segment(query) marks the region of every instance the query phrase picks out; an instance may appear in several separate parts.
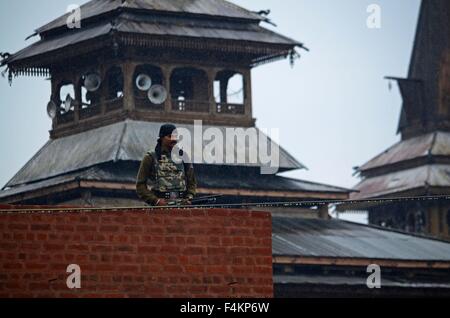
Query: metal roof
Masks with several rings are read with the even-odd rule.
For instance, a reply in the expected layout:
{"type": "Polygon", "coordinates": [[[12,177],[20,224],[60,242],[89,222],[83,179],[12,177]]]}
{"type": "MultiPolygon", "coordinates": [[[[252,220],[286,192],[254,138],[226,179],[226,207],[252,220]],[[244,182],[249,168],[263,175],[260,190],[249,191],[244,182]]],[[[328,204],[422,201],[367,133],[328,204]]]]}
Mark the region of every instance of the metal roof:
{"type": "MultiPolygon", "coordinates": [[[[314,192],[333,193],[348,193],[350,190],[342,188],[300,180],[288,178],[276,175],[260,175],[257,170],[244,169],[236,167],[226,167],[196,166],[195,171],[198,187],[204,188],[225,189],[235,189],[252,190],[314,192]]],[[[113,162],[97,165],[89,168],[36,182],[24,185],[20,185],[0,192],[0,198],[5,198],[20,194],[63,184],[75,181],[95,181],[119,183],[135,183],[137,174],[139,167],[139,162],[131,162],[113,162]]]]}
{"type": "Polygon", "coordinates": [[[359,191],[351,194],[351,199],[360,199],[373,198],[419,188],[425,189],[429,187],[450,187],[450,165],[440,164],[434,164],[430,165],[425,165],[418,167],[385,174],[380,176],[370,177],[364,179],[354,187],[354,190],[359,191]]]}
{"type": "Polygon", "coordinates": [[[450,243],[389,230],[376,227],[335,220],[305,219],[273,216],[273,235],[273,256],[312,257],[387,259],[391,260],[450,261],[450,243]]]}
{"type": "MultiPolygon", "coordinates": [[[[119,10],[124,10],[128,9],[135,10],[146,10],[147,14],[164,13],[178,13],[209,16],[239,19],[257,20],[262,20],[261,16],[227,1],[219,0],[129,0],[125,1],[121,0],[94,0],[88,2],[80,7],[82,23],[94,17],[119,10]]],[[[36,32],[40,34],[50,30],[66,26],[70,12],[37,29],[36,32]]]]}
{"type": "Polygon", "coordinates": [[[66,34],[39,41],[34,43],[10,56],[4,63],[10,63],[42,54],[55,51],[59,49],[80,43],[103,35],[107,35],[112,29],[112,26],[109,22],[107,23],[87,28],[75,29],[66,33],[66,34]]]}
{"type": "MultiPolygon", "coordinates": [[[[49,141],[38,152],[4,187],[10,187],[46,179],[86,168],[103,163],[123,161],[141,161],[145,153],[155,147],[161,123],[126,120],[118,123],[69,136],[49,141]]],[[[235,146],[233,156],[244,155],[247,163],[227,163],[223,165],[251,167],[261,167],[262,165],[257,154],[258,144],[250,143],[247,137],[243,147],[235,146]],[[258,160],[255,164],[247,159],[253,154],[258,160]]],[[[301,169],[305,167],[280,147],[279,164],[281,170],[301,169]]],[[[203,140],[203,144],[195,144],[190,156],[197,165],[206,163],[201,160],[204,147],[209,143],[203,140]]],[[[227,127],[209,126],[203,126],[204,130],[211,128],[218,130],[226,137],[227,127]]],[[[194,137],[194,125],[179,125],[178,128],[186,128],[194,137]]],[[[268,139],[267,147],[277,147],[274,142],[268,139]]],[[[227,158],[227,148],[224,142],[223,155],[227,158]]],[[[188,149],[184,150],[189,153],[188,149]]]]}
{"type": "Polygon", "coordinates": [[[217,21],[207,20],[193,21],[187,18],[175,17],[161,17],[123,13],[117,20],[115,27],[117,31],[127,33],[136,33],[141,34],[181,36],[189,37],[234,40],[275,44],[296,45],[301,45],[301,43],[262,27],[256,23],[246,23],[227,21],[217,21]]]}
{"type": "Polygon", "coordinates": [[[368,162],[358,169],[359,171],[363,171],[404,161],[419,158],[430,156],[450,156],[450,132],[435,132],[400,141],[385,151],[368,162]]]}
{"type": "MultiPolygon", "coordinates": [[[[367,286],[367,276],[361,275],[340,275],[336,274],[332,275],[313,275],[309,274],[281,275],[275,274],[273,278],[274,280],[274,284],[286,284],[319,285],[330,285],[330,288],[337,285],[360,286],[367,286]]],[[[386,275],[382,277],[382,287],[421,288],[450,288],[450,282],[444,281],[436,282],[436,279],[430,279],[426,280],[422,279],[418,279],[414,277],[410,278],[406,278],[402,276],[397,278],[391,275],[387,279],[386,275]]]]}
{"type": "MultiPolygon", "coordinates": [[[[302,44],[294,40],[269,30],[260,26],[256,23],[247,23],[228,21],[217,21],[207,20],[193,21],[185,17],[166,17],[152,16],[140,14],[122,13],[114,21],[108,20],[102,21],[77,29],[67,29],[65,32],[46,37],[36,42],[12,55],[3,62],[8,64],[16,62],[43,54],[53,52],[110,34],[111,31],[118,32],[115,34],[124,35],[134,34],[152,36],[160,38],[169,36],[174,37],[198,39],[241,41],[248,43],[256,43],[268,45],[297,46],[302,46],[302,44]]],[[[285,54],[281,49],[280,54],[285,54]]]]}

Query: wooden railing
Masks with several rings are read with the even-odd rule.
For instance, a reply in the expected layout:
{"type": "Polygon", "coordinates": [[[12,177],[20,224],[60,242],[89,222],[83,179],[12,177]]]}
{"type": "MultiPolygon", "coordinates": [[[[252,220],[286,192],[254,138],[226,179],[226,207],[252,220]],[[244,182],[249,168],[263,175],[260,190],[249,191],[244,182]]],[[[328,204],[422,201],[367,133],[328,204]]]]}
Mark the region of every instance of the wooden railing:
{"type": "Polygon", "coordinates": [[[75,117],[74,111],[69,111],[69,112],[61,114],[59,114],[57,120],[58,124],[64,124],[69,123],[74,121],[75,117]]]}
{"type": "Polygon", "coordinates": [[[217,103],[216,107],[218,115],[219,114],[245,114],[245,105],[243,104],[239,104],[221,103],[217,103]]]}
{"type": "Polygon", "coordinates": [[[108,112],[116,110],[123,108],[123,97],[121,97],[117,98],[104,101],[106,112],[108,112]]]}
{"type": "Polygon", "coordinates": [[[164,104],[155,104],[151,102],[148,98],[138,97],[136,96],[134,100],[135,100],[135,105],[136,109],[143,110],[153,110],[160,111],[164,109],[164,104]]]}
{"type": "Polygon", "coordinates": [[[86,119],[97,115],[101,113],[101,105],[99,104],[93,104],[95,105],[91,105],[86,108],[84,108],[79,111],[79,116],[80,120],[86,119]]]}
{"type": "Polygon", "coordinates": [[[189,100],[180,100],[172,99],[172,110],[180,112],[194,112],[209,113],[210,109],[210,105],[209,101],[189,100]]]}

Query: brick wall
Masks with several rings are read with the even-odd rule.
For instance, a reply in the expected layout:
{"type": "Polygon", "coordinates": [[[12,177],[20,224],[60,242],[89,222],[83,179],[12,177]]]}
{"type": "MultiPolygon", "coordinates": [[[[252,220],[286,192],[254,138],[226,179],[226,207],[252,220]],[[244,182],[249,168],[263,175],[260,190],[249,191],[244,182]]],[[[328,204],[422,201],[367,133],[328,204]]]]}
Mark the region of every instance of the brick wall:
{"type": "Polygon", "coordinates": [[[6,209],[0,212],[0,297],[273,297],[271,236],[271,219],[269,213],[216,209],[212,210],[106,211],[90,211],[14,212],[6,213],[6,209]],[[81,269],[81,289],[68,289],[66,281],[71,273],[65,273],[69,264],[78,264],[81,269]]]}

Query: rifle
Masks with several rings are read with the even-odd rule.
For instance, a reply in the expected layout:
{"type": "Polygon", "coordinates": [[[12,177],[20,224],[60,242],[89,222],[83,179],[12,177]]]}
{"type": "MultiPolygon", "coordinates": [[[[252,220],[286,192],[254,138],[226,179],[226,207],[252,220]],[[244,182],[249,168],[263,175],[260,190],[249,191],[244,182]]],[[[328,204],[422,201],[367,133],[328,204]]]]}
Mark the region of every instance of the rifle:
{"type": "MultiPolygon", "coordinates": [[[[194,198],[191,202],[193,206],[197,205],[206,204],[211,204],[215,203],[217,198],[220,197],[224,196],[222,195],[211,195],[213,196],[208,196],[196,198],[194,198]]],[[[181,203],[176,201],[172,201],[168,203],[168,206],[179,206],[180,204],[181,203]]]]}
{"type": "Polygon", "coordinates": [[[208,203],[207,204],[215,203],[217,198],[224,196],[222,195],[210,195],[212,196],[207,196],[203,197],[195,198],[191,201],[192,203],[192,205],[196,205],[208,203]]]}

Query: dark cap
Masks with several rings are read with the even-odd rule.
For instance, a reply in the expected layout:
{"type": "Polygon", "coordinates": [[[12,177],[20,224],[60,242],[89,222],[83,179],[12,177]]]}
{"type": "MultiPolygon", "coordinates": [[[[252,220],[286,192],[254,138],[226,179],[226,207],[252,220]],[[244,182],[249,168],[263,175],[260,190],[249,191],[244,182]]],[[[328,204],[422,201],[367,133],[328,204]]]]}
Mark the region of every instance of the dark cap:
{"type": "Polygon", "coordinates": [[[162,138],[166,136],[172,135],[173,131],[176,130],[176,126],[172,124],[166,124],[162,126],[161,126],[159,134],[159,138],[162,138]]]}

